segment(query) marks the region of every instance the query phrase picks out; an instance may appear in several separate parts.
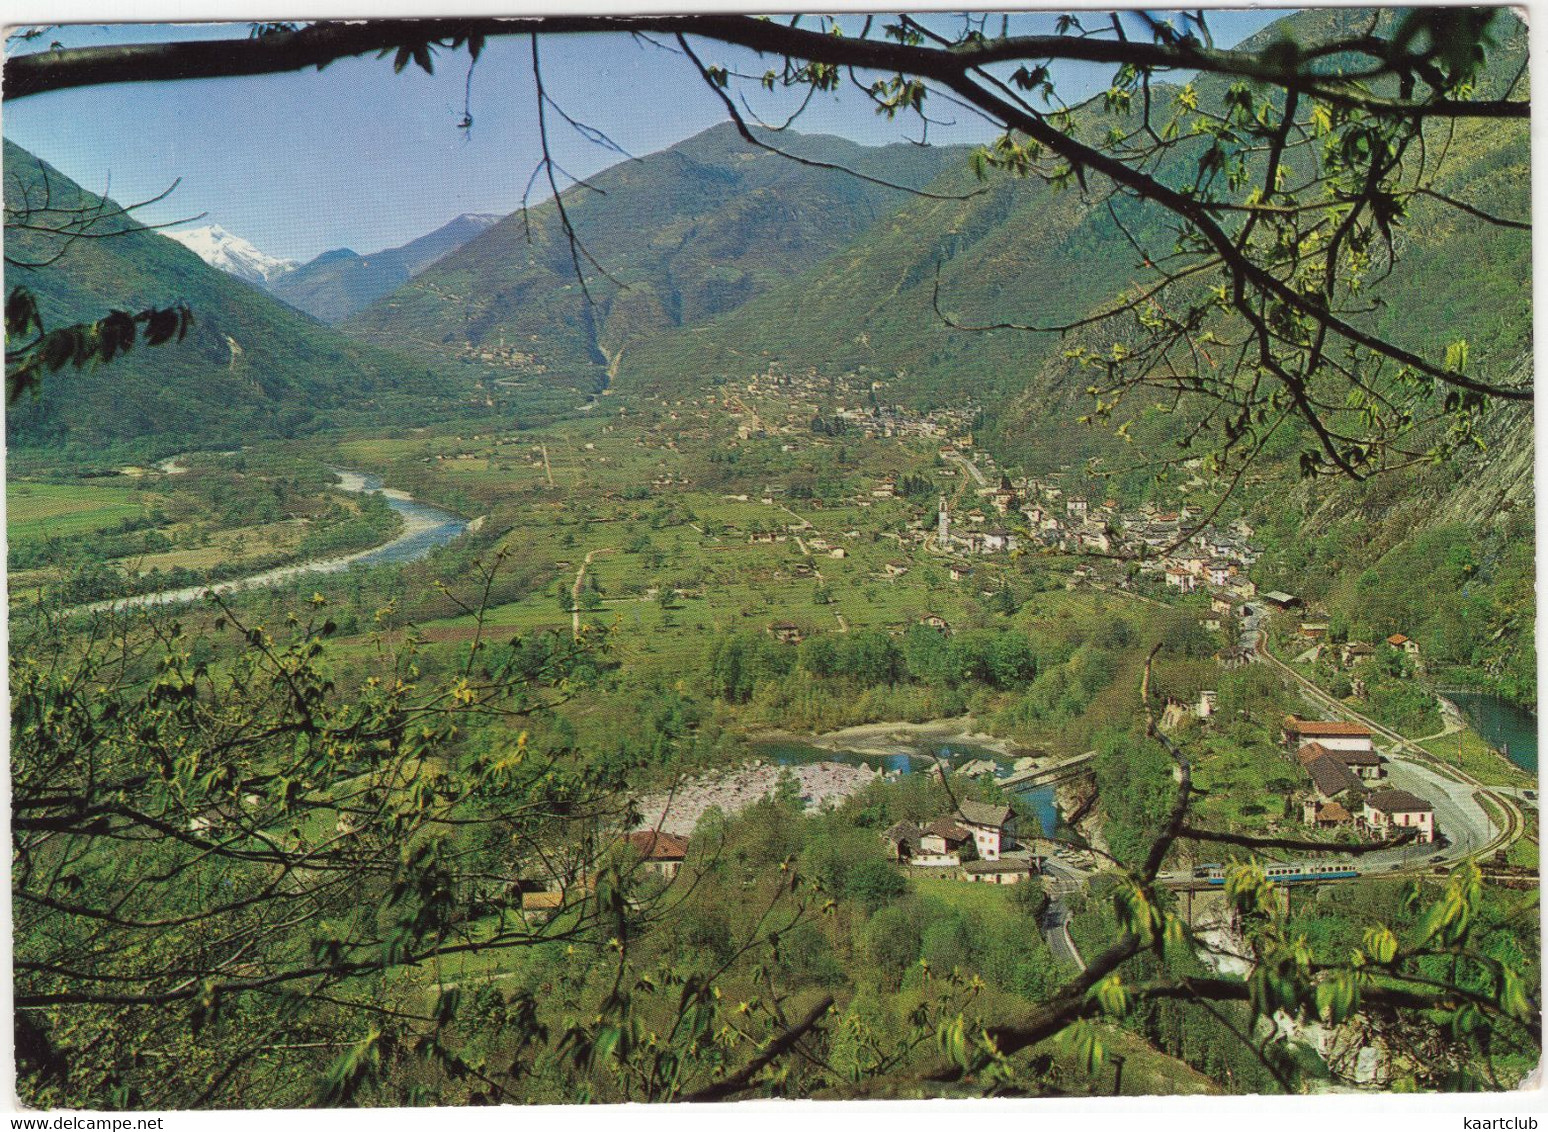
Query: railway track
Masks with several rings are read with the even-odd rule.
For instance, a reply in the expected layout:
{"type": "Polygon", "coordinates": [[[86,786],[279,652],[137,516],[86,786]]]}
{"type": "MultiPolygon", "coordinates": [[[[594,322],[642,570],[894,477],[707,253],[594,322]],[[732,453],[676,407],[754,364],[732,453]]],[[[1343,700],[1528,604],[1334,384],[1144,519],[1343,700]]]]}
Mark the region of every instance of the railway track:
{"type": "Polygon", "coordinates": [[[1439,774],[1472,787],[1486,814],[1492,809],[1502,816],[1497,833],[1469,856],[1482,857],[1509,846],[1523,834],[1525,827],[1525,817],[1514,800],[1494,790],[1466,772],[1440,760],[1405,736],[1350,708],[1269,652],[1266,646],[1266,632],[1260,629],[1254,651],[1258,657],[1296,684],[1309,699],[1338,718],[1362,724],[1384,738],[1404,757],[1439,774]]]}

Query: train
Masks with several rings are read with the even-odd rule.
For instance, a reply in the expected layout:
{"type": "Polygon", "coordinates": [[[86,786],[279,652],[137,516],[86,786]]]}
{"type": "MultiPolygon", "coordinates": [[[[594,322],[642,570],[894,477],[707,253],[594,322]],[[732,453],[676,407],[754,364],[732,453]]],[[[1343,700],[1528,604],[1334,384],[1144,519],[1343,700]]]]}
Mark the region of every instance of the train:
{"type": "MultiPolygon", "coordinates": [[[[1331,881],[1357,878],[1362,874],[1350,865],[1309,863],[1277,863],[1260,866],[1267,879],[1277,884],[1331,881]]],[[[1224,885],[1228,866],[1220,864],[1202,864],[1193,868],[1194,881],[1203,881],[1213,885],[1224,885]]]]}

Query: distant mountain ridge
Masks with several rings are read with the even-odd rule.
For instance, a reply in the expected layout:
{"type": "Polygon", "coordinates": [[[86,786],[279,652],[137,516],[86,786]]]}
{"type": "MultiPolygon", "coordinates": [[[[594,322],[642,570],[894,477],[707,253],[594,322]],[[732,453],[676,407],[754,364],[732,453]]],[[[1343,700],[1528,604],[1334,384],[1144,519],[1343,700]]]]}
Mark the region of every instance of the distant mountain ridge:
{"type": "Polygon", "coordinates": [[[307,263],[268,281],[269,290],[282,300],[324,322],[336,325],[405,283],[448,254],[456,250],[502,219],[496,214],[470,213],[459,216],[441,227],[404,245],[363,256],[347,248],[329,250],[307,263]]]}
{"type": "Polygon", "coordinates": [[[267,254],[245,239],[235,235],[216,224],[193,229],[164,230],[163,234],[183,245],[207,263],[257,286],[265,286],[298,267],[297,261],[282,259],[267,254]]]}

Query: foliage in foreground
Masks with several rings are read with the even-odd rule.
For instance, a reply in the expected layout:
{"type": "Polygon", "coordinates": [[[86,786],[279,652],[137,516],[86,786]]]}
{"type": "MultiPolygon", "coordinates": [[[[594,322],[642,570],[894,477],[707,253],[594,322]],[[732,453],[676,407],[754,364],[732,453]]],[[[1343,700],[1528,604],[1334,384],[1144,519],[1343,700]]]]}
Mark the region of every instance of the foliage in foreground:
{"type": "Polygon", "coordinates": [[[21,1093],[38,1106],[173,1107],[715,1099],[746,1095],[922,1095],[1083,1090],[1068,1067],[1098,1074],[1112,1045],[1111,1022],[1143,1021],[1158,1003],[1172,1012],[1133,1031],[1174,1054],[1179,1012],[1203,1011],[1261,1054],[1279,1088],[1308,1088],[1323,1071],[1285,1054],[1276,1018],[1320,1019],[1337,1028],[1377,1018],[1416,1028],[1480,1085],[1509,1084],[1494,1069],[1527,1062],[1539,1041],[1535,973],[1524,955],[1502,953],[1476,868],[1463,867],[1439,895],[1416,890],[1388,922],[1369,924],[1354,945],[1285,920],[1272,888],[1250,864],[1234,870],[1226,890],[1251,945],[1254,968],[1246,978],[1200,972],[1197,941],[1157,875],[1175,844],[1193,836],[1187,755],[1145,761],[1157,742],[1137,736],[1108,750],[1167,795],[1174,765],[1183,779],[1160,826],[1117,874],[1111,943],[1075,978],[1057,967],[1035,929],[1037,901],[978,886],[910,887],[881,856],[876,821],[927,806],[915,782],[813,818],[778,796],[733,819],[708,814],[681,875],[664,885],[617,841],[632,818],[628,752],[599,757],[527,736],[593,673],[588,640],[474,641],[460,670],[425,679],[408,649],[382,649],[376,669],[345,690],[331,679],[325,603],[275,633],[213,610],[211,652],[174,622],[97,622],[95,636],[45,625],[13,651],[13,884],[21,1093]],[[559,893],[551,919],[525,911],[521,894],[538,887],[559,893]]]}

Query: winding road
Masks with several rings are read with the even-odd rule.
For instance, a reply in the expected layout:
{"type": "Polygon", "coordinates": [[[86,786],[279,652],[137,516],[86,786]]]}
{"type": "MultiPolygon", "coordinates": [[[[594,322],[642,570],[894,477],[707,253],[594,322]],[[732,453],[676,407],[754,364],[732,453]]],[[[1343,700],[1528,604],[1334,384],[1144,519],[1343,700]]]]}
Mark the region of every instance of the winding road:
{"type": "Polygon", "coordinates": [[[1078,872],[1062,862],[1049,858],[1043,866],[1043,883],[1050,900],[1041,917],[1040,926],[1054,956],[1084,972],[1086,965],[1069,932],[1070,911],[1065,903],[1066,898],[1078,892],[1085,882],[1085,878],[1078,872]]]}
{"type": "Polygon", "coordinates": [[[1362,875],[1409,871],[1439,856],[1443,861],[1489,853],[1512,843],[1525,828],[1525,818],[1515,798],[1440,760],[1404,736],[1338,700],[1268,651],[1262,608],[1249,606],[1243,621],[1241,643],[1257,661],[1269,664],[1331,718],[1363,724],[1388,743],[1389,783],[1425,798],[1435,806],[1437,826],[1450,842],[1442,849],[1416,845],[1362,855],[1357,862],[1362,875]],[[1488,806],[1493,806],[1503,819],[1497,822],[1490,815],[1488,806]]]}

